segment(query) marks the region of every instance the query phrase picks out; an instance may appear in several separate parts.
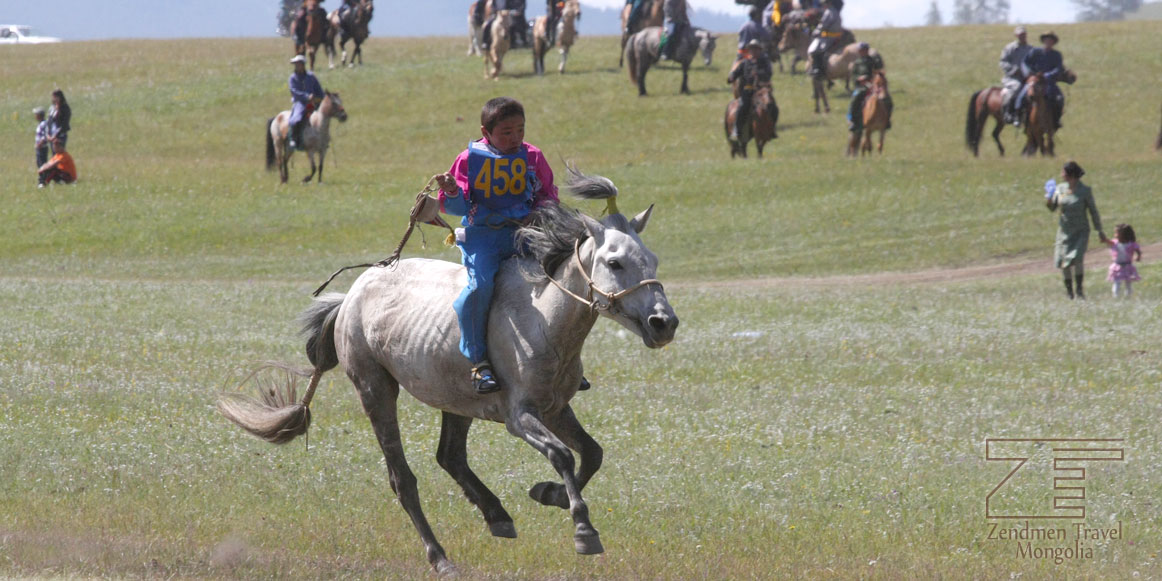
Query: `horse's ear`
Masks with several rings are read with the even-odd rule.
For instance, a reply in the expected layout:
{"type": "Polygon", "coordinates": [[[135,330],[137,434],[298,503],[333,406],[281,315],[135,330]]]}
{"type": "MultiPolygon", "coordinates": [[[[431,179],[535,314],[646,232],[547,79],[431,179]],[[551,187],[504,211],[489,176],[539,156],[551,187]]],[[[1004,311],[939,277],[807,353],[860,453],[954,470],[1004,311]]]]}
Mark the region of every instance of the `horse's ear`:
{"type": "Polygon", "coordinates": [[[580,216],[590,236],[596,240],[599,244],[604,238],[605,225],[593,218],[583,213],[579,213],[580,216]]]}
{"type": "Polygon", "coordinates": [[[646,210],[638,214],[629,222],[634,231],[640,234],[645,229],[653,210],[654,206],[652,203],[646,210]]]}

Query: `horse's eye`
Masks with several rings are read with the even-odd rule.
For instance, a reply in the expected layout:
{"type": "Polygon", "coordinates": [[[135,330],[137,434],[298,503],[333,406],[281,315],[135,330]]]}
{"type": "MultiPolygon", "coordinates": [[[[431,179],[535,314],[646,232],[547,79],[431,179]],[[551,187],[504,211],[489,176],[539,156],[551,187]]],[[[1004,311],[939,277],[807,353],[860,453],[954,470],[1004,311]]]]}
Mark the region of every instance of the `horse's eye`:
{"type": "Polygon", "coordinates": [[[622,266],[620,262],[615,259],[610,259],[607,264],[611,270],[621,270],[622,266]]]}

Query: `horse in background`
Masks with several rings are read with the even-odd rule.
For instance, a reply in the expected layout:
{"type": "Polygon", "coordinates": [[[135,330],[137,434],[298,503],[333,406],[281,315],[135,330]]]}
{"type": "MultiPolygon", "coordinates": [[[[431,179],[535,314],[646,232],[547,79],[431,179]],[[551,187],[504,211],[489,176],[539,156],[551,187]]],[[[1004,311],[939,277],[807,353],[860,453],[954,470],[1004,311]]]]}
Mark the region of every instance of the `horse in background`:
{"type": "MultiPolygon", "coordinates": [[[[827,90],[834,84],[834,80],[844,78],[846,88],[850,93],[850,82],[851,68],[858,56],[858,45],[854,44],[855,39],[853,34],[844,28],[843,36],[829,49],[825,60],[826,69],[822,75],[813,76],[812,80],[813,96],[816,114],[820,114],[820,102],[822,102],[824,112],[830,112],[827,90]]],[[[869,57],[873,54],[869,49],[869,57]]],[[[878,52],[873,55],[878,56],[878,52]]]]}
{"type": "Polygon", "coordinates": [[[648,27],[661,27],[664,23],[664,0],[643,0],[641,12],[631,31],[628,25],[628,21],[632,8],[631,4],[626,4],[621,11],[621,37],[620,42],[621,50],[619,54],[619,68],[624,66],[625,49],[630,37],[634,34],[648,27]]]}
{"type": "MultiPolygon", "coordinates": [[[[569,51],[578,36],[576,23],[581,17],[581,10],[579,0],[565,0],[555,35],[555,40],[561,56],[561,60],[558,70],[560,74],[564,74],[569,51]]],[[[535,19],[533,29],[533,48],[534,72],[538,75],[544,75],[544,56],[552,47],[547,16],[540,16],[535,19]]]]}
{"type": "Polygon", "coordinates": [[[1002,158],[1005,153],[1005,149],[999,137],[1005,127],[1002,106],[1002,87],[993,86],[977,91],[971,96],[966,117],[965,138],[967,147],[973,152],[974,157],[978,157],[980,144],[984,129],[990,117],[994,118],[996,122],[992,135],[1002,158]]]}
{"type": "Polygon", "coordinates": [[[372,18],[374,9],[373,0],[360,0],[340,18],[339,10],[332,11],[328,17],[330,24],[326,42],[326,52],[329,63],[329,68],[334,68],[333,59],[336,52],[334,41],[337,30],[340,36],[339,47],[342,52],[341,59],[341,66],[348,66],[346,44],[350,39],[355,43],[351,56],[350,66],[354,66],[357,57],[360,65],[363,65],[361,44],[369,37],[369,23],[372,18]]]}
{"type": "MultiPolygon", "coordinates": [[[[731,149],[731,157],[740,156],[746,159],[748,142],[754,139],[759,159],[763,157],[763,149],[766,143],[777,138],[777,125],[779,110],[770,86],[764,84],[752,95],[751,110],[749,121],[740,126],[737,140],[731,139],[731,130],[740,111],[742,100],[736,97],[728,104],[724,121],[726,136],[731,149]]],[[[735,81],[735,94],[739,94],[738,85],[739,81],[735,81]]]]}
{"type": "Polygon", "coordinates": [[[890,99],[887,79],[882,70],[878,70],[873,74],[872,83],[861,110],[863,125],[862,132],[852,132],[847,153],[854,158],[856,154],[856,147],[860,140],[861,133],[863,137],[862,145],[859,149],[860,156],[872,153],[872,133],[879,130],[879,136],[877,152],[882,154],[884,139],[891,116],[891,111],[887,104],[890,99]]]}
{"type": "Polygon", "coordinates": [[[811,34],[821,17],[820,11],[816,9],[802,10],[798,9],[783,17],[782,22],[783,31],[772,56],[778,59],[780,73],[784,71],[782,60],[782,53],[792,53],[793,57],[790,67],[790,74],[796,74],[796,65],[800,62],[809,62],[808,50],[811,42],[811,34]]]}
{"type": "MultiPolygon", "coordinates": [[[[311,173],[303,179],[303,183],[309,183],[316,174],[317,168],[318,182],[322,184],[323,174],[323,162],[330,142],[329,121],[335,117],[341,122],[347,121],[347,114],[338,93],[325,92],[325,96],[315,110],[309,115],[307,125],[303,128],[301,148],[305,150],[311,165],[311,173]],[[317,167],[315,163],[316,153],[319,159],[317,167]]],[[[266,169],[271,172],[277,164],[282,184],[287,182],[289,172],[288,163],[294,152],[288,145],[290,111],[284,111],[268,121],[266,135],[266,169]]]]}
{"type": "Polygon", "coordinates": [[[469,43],[467,56],[483,55],[484,50],[482,46],[482,27],[488,15],[491,11],[491,3],[487,0],[477,0],[469,5],[467,16],[469,43]]]}
{"type": "MultiPolygon", "coordinates": [[[[479,396],[468,381],[471,364],[458,350],[459,330],[452,304],[465,285],[464,267],[457,263],[419,258],[402,260],[391,267],[369,267],[344,294],[329,293],[315,300],[303,314],[311,380],[301,400],[295,393],[294,377],[282,385],[262,385],[261,398],[226,397],[218,401],[218,411],[252,435],[280,445],[306,433],[311,423],[310,404],[323,373],[340,366],[355,387],[385,459],[390,485],[421,539],[428,561],[439,576],[456,572],[423,512],[416,478],[408,464],[401,439],[398,401],[401,391],[442,412],[442,426],[436,453],[438,465],[448,472],[476,508],[493,536],[515,538],[518,534],[511,515],[469,466],[467,439],[474,420],[502,423],[509,433],[547,457],[560,481],[540,481],[529,488],[529,496],[539,504],[568,510],[575,552],[584,556],[604,552],[582,492],[602,465],[603,448],[585,431],[570,405],[582,378],[582,350],[598,318],[607,318],[639,337],[646,348],[657,349],[673,342],[679,321],[657,276],[658,259],[640,238],[648,223],[652,207],[631,218],[616,212],[600,221],[554,203],[537,211],[534,225],[518,229],[516,245],[528,251],[501,264],[487,329],[490,360],[504,391],[479,396]]],[[[609,179],[572,172],[569,191],[588,200],[614,198],[618,189],[609,179]]]]}
{"type": "Polygon", "coordinates": [[[698,52],[702,55],[705,67],[710,67],[712,63],[713,54],[716,48],[716,44],[717,36],[708,30],[698,27],[691,27],[698,42],[698,52]]]}
{"type": "Polygon", "coordinates": [[[491,25],[491,44],[489,49],[484,52],[485,79],[497,79],[502,69],[503,59],[511,45],[510,30],[514,21],[513,13],[508,10],[501,10],[496,15],[491,25]]]}
{"type": "Polygon", "coordinates": [[[304,44],[295,45],[295,54],[308,56],[309,70],[314,70],[316,56],[319,46],[324,44],[331,31],[324,13],[321,9],[307,9],[306,18],[306,31],[304,35],[304,44]]]}
{"type": "Polygon", "coordinates": [[[1056,127],[1053,116],[1052,107],[1047,94],[1048,84],[1044,79],[1042,74],[1038,73],[1026,78],[1025,91],[1025,101],[1027,105],[1027,114],[1024,123],[1026,138],[1026,144],[1021,154],[1025,156],[1035,156],[1038,152],[1044,156],[1055,156],[1054,136],[1056,131],[1056,127]]]}
{"type": "MultiPolygon", "coordinates": [[[[649,27],[631,35],[625,47],[624,56],[631,81],[637,84],[640,96],[646,96],[645,76],[651,66],[660,59],[660,44],[663,31],[662,27],[649,27]]],[[[681,94],[689,94],[688,81],[688,72],[692,61],[698,50],[698,42],[693,33],[687,30],[687,34],[669,41],[678,43],[674,48],[672,61],[680,63],[682,72],[681,94]]]]}

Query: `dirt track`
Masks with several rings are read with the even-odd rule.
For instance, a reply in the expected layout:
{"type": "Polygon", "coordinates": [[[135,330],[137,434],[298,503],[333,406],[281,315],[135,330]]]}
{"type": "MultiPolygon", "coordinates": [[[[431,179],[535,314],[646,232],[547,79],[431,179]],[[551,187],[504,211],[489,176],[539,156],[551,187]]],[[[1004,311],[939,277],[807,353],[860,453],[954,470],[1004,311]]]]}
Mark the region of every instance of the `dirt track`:
{"type": "MultiPolygon", "coordinates": [[[[840,275],[817,277],[772,277],[701,282],[677,281],[667,286],[678,288],[732,288],[757,289],[773,287],[791,288],[849,286],[924,284],[958,282],[993,279],[1028,274],[1049,274],[1054,272],[1050,247],[1043,258],[1013,262],[945,269],[938,268],[909,272],[891,272],[851,275],[840,275]]],[[[1099,242],[1087,252],[1085,261],[1090,271],[1101,269],[1103,282],[1105,268],[1108,264],[1109,249],[1099,242]]],[[[1162,242],[1142,247],[1143,264],[1153,263],[1162,251],[1162,242]]]]}

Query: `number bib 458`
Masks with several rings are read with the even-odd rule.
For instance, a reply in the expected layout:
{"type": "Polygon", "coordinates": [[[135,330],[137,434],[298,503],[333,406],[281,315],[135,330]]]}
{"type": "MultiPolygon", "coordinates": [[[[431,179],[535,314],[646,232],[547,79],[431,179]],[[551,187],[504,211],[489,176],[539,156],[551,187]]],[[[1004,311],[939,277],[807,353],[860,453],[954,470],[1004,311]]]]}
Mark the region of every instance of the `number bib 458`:
{"type": "Polygon", "coordinates": [[[528,201],[531,196],[531,182],[528,165],[527,149],[523,147],[516,153],[509,155],[498,154],[482,142],[473,142],[469,144],[468,167],[468,180],[471,188],[470,195],[472,201],[492,209],[500,209],[528,201]]]}

